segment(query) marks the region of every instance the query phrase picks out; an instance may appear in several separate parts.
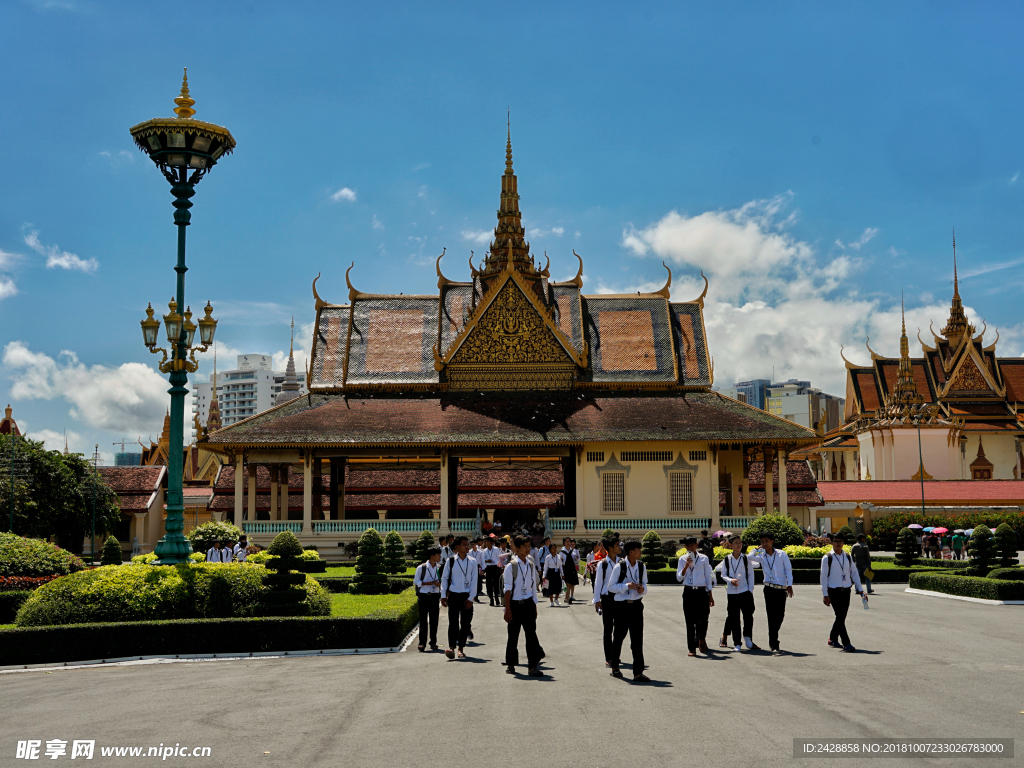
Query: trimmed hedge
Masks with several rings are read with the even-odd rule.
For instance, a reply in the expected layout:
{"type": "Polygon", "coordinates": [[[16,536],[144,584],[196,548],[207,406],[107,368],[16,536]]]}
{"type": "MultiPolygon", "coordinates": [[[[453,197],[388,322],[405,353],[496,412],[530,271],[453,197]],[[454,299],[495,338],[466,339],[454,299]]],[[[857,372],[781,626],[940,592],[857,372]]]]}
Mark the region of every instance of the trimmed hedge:
{"type": "MultiPolygon", "coordinates": [[[[353,577],[346,576],[344,577],[321,577],[318,581],[321,586],[329,592],[336,593],[350,593],[350,586],[353,581],[353,577]]],[[[387,588],[386,593],[395,594],[399,593],[413,586],[413,578],[392,577],[387,580],[387,588]]]]}
{"type": "Polygon", "coordinates": [[[24,590],[22,591],[8,591],[0,592],[0,624],[13,623],[15,617],[24,602],[32,595],[32,591],[24,590]]]}
{"type": "Polygon", "coordinates": [[[774,535],[775,547],[780,548],[790,545],[802,545],[805,540],[805,534],[795,522],[787,516],[771,514],[765,514],[754,519],[751,523],[741,534],[742,543],[747,546],[760,544],[760,532],[770,532],[774,535]]]}
{"type": "Polygon", "coordinates": [[[208,619],[85,624],[0,630],[0,659],[4,665],[16,665],[108,659],[136,656],[277,652],[345,648],[361,648],[398,647],[418,620],[418,609],[415,603],[404,611],[390,616],[387,611],[375,616],[354,618],[310,617],[208,619]]]}
{"type": "Polygon", "coordinates": [[[1018,568],[998,568],[991,571],[987,574],[986,578],[992,579],[1016,581],[1024,581],[1024,569],[1018,568]]]}
{"type": "Polygon", "coordinates": [[[938,592],[946,594],[992,600],[1024,600],[1024,581],[1002,580],[985,577],[929,572],[912,574],[909,584],[911,588],[938,592]]]}
{"type": "Polygon", "coordinates": [[[85,564],[81,559],[67,551],[40,539],[31,539],[8,533],[0,533],[0,576],[14,576],[41,577],[70,574],[85,569],[85,564]]]}
{"type": "Polygon", "coordinates": [[[874,519],[872,525],[872,534],[882,549],[887,549],[894,544],[900,530],[914,523],[918,523],[924,527],[935,526],[947,527],[950,531],[957,529],[971,529],[983,525],[990,528],[996,528],[1005,521],[1013,528],[1019,541],[1024,541],[1024,512],[994,513],[973,512],[949,517],[943,516],[924,516],[920,514],[896,513],[874,519]]]}

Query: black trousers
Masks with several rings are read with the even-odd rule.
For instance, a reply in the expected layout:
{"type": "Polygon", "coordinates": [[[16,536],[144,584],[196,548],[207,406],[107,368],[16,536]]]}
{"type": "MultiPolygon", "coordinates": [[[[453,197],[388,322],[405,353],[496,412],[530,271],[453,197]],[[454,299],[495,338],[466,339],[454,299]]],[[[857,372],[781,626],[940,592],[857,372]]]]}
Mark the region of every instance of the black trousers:
{"type": "Polygon", "coordinates": [[[429,643],[437,646],[437,632],[439,619],[440,593],[421,593],[418,598],[419,620],[419,645],[426,645],[428,636],[428,623],[429,625],[429,643]]]}
{"type": "Polygon", "coordinates": [[[507,626],[508,637],[506,648],[505,662],[506,666],[515,666],[519,664],[518,644],[521,629],[525,634],[527,661],[529,669],[536,668],[541,659],[542,651],[538,638],[536,629],[537,615],[537,604],[532,600],[510,601],[511,620],[507,626]]]}
{"type": "Polygon", "coordinates": [[[683,609],[686,628],[688,651],[693,652],[697,650],[700,643],[705,642],[710,612],[709,595],[706,589],[693,587],[684,587],[683,598],[683,609]]]}
{"type": "Polygon", "coordinates": [[[830,632],[830,638],[834,645],[839,642],[844,645],[851,645],[845,623],[849,609],[851,597],[851,587],[828,588],[828,594],[831,606],[835,614],[835,619],[830,632]]]}
{"type": "Polygon", "coordinates": [[[742,637],[752,638],[752,630],[755,607],[753,595],[751,591],[727,595],[727,617],[723,631],[723,636],[727,636],[731,633],[734,645],[741,643],[740,624],[740,617],[742,613],[742,637]]]}
{"type": "MultiPolygon", "coordinates": [[[[630,647],[632,655],[634,676],[642,674],[645,667],[643,649],[644,607],[641,599],[633,602],[621,601],[616,603],[615,610],[615,622],[612,652],[612,665],[617,668],[620,661],[622,645],[627,634],[630,638],[630,647]]],[[[603,607],[606,602],[602,601],[603,607]]]]}
{"type": "Polygon", "coordinates": [[[448,604],[448,648],[464,648],[471,630],[473,611],[472,605],[466,608],[466,604],[470,599],[470,595],[466,593],[453,593],[449,592],[447,596],[448,604]]]}
{"type": "Polygon", "coordinates": [[[497,565],[489,565],[485,570],[486,587],[489,600],[501,603],[503,599],[503,595],[500,590],[501,570],[497,565]]]}
{"type": "Polygon", "coordinates": [[[616,617],[617,605],[613,599],[613,595],[609,593],[603,596],[601,601],[602,609],[603,635],[603,645],[606,661],[614,666],[618,666],[619,658],[617,654],[614,650],[614,636],[616,617]]]}
{"type": "Polygon", "coordinates": [[[784,620],[787,596],[786,590],[773,588],[765,586],[763,590],[765,602],[766,617],[768,627],[769,647],[773,650],[779,650],[779,631],[784,620]]]}

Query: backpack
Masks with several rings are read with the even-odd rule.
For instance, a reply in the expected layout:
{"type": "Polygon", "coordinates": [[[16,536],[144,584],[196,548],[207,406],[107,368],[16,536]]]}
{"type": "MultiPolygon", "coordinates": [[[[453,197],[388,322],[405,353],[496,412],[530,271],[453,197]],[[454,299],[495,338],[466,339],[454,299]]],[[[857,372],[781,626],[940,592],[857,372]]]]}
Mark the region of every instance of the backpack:
{"type": "MultiPolygon", "coordinates": [[[[639,578],[642,583],[644,576],[644,564],[642,561],[638,561],[639,567],[639,578]]],[[[626,573],[626,568],[620,568],[620,574],[619,579],[617,583],[622,584],[624,581],[626,573]]]]}
{"type": "MultiPolygon", "coordinates": [[[[750,572],[746,553],[741,553],[745,578],[749,576],[750,572]]],[[[726,564],[725,570],[726,572],[726,578],[736,578],[730,574],[730,561],[734,559],[731,555],[727,555],[724,560],[726,564]]],[[[752,588],[754,584],[747,584],[752,588]]]]}
{"type": "Polygon", "coordinates": [[[454,563],[456,556],[452,555],[448,560],[447,569],[447,582],[445,590],[446,594],[450,589],[451,580],[452,574],[452,570],[454,567],[454,563]]]}
{"type": "Polygon", "coordinates": [[[713,560],[714,547],[710,539],[703,539],[698,542],[698,550],[710,560],[713,560]]]}
{"type": "MultiPolygon", "coordinates": [[[[833,554],[829,553],[827,557],[828,559],[827,577],[830,577],[831,570],[833,559],[833,554]]],[[[851,585],[852,583],[852,568],[851,570],[851,585]]],[[[849,556],[844,553],[845,558],[849,556]]]]}

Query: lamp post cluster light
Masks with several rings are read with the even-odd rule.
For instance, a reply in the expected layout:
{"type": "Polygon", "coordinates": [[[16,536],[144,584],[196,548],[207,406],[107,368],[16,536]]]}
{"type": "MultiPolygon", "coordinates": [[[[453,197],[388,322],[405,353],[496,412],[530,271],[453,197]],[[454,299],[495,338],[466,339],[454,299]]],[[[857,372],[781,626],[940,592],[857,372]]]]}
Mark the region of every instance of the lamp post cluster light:
{"type": "Polygon", "coordinates": [[[169,313],[163,316],[169,350],[157,346],[160,326],[150,303],[141,324],[145,345],[154,353],[163,352],[163,358],[159,365],[160,371],[169,375],[171,401],[168,458],[168,479],[166,532],[154,549],[160,564],[172,564],[187,561],[192,549],[184,535],[183,476],[184,422],[185,399],[188,374],[197,371],[195,352],[205,352],[213,343],[217,322],[212,316],[212,306],[207,302],[204,316],[197,324],[192,322],[192,313],[185,301],[185,244],[195,186],[216,163],[235,148],[236,142],[227,128],[193,119],[195,101],[190,97],[186,70],[180,94],[174,100],[176,117],[152,119],[132,127],[130,133],[140,149],[150,157],[171,185],[175,224],[178,228],[176,276],[176,293],[168,305],[169,313]],[[193,346],[198,326],[201,344],[193,346]],[[178,312],[184,306],[184,315],[178,312]]]}

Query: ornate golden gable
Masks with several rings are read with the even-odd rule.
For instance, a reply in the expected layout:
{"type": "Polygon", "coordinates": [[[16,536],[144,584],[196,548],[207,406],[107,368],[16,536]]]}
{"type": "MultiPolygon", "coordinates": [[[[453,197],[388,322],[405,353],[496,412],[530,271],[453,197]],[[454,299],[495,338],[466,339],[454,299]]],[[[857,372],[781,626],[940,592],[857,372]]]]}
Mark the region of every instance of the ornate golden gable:
{"type": "Polygon", "coordinates": [[[573,387],[579,367],[585,367],[586,358],[578,354],[554,323],[550,310],[542,306],[522,282],[522,277],[507,267],[502,280],[487,294],[446,355],[440,356],[435,349],[435,367],[446,374],[449,389],[457,390],[530,389],[567,389],[573,387]]]}

